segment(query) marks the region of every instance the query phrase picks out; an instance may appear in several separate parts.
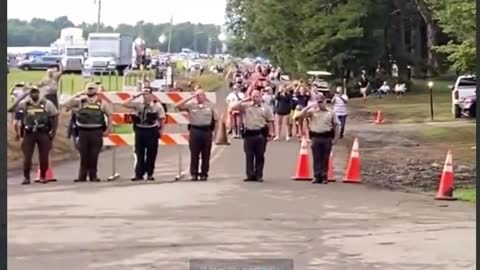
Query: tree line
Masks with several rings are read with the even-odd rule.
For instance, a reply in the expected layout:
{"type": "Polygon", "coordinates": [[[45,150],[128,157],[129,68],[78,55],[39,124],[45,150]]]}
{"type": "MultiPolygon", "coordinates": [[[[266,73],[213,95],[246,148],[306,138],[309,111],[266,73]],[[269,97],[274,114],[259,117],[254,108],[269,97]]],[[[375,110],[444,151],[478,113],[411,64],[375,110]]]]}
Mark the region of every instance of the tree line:
{"type": "MultiPolygon", "coordinates": [[[[83,29],[85,38],[87,37],[89,33],[96,32],[97,24],[82,23],[77,25],[70,21],[67,16],[62,16],[50,21],[48,20],[37,18],[27,21],[16,19],[9,19],[7,25],[7,42],[8,46],[48,46],[57,39],[59,38],[61,29],[69,27],[77,27],[83,29]]],[[[220,32],[220,27],[212,24],[193,24],[188,22],[186,23],[173,24],[172,29],[171,52],[179,52],[183,48],[188,48],[203,53],[215,53],[217,49],[221,49],[221,42],[217,39],[220,32]]],[[[125,34],[135,37],[139,36],[143,38],[148,46],[154,49],[159,49],[164,52],[168,50],[168,41],[161,45],[158,40],[159,36],[163,34],[168,38],[170,27],[169,23],[154,24],[141,21],[134,25],[121,24],[116,27],[100,24],[100,32],[113,32],[125,34]]]]}
{"type": "Polygon", "coordinates": [[[401,77],[406,78],[409,73],[415,76],[432,76],[452,71],[459,73],[474,73],[476,68],[476,11],[475,0],[289,0],[227,0],[227,26],[233,36],[229,43],[229,49],[238,54],[246,55],[259,52],[268,56],[276,64],[281,66],[288,72],[302,74],[307,70],[320,69],[327,69],[348,78],[364,69],[372,72],[381,68],[389,71],[393,62],[398,65],[401,77]]]}

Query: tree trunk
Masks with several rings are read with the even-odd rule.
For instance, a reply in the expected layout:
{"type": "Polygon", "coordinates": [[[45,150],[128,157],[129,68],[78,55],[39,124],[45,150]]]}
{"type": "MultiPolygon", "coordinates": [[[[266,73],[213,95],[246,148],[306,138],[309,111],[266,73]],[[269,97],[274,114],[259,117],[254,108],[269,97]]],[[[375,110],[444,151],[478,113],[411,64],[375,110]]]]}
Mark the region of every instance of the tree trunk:
{"type": "Polygon", "coordinates": [[[418,10],[424,21],[426,25],[427,32],[426,36],[427,40],[428,54],[427,60],[429,67],[428,72],[428,76],[432,76],[435,72],[432,72],[438,68],[438,62],[435,54],[432,48],[437,45],[437,40],[436,36],[437,32],[437,29],[432,17],[431,12],[428,7],[424,0],[415,0],[416,5],[418,10]]]}

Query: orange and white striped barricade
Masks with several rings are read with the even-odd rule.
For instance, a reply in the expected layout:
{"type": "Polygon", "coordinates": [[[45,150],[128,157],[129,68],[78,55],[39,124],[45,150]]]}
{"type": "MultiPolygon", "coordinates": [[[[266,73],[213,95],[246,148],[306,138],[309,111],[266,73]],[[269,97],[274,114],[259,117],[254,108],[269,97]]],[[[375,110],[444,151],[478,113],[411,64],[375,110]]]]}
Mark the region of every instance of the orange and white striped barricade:
{"type": "MultiPolygon", "coordinates": [[[[104,138],[104,146],[113,146],[112,163],[112,176],[107,179],[111,181],[118,179],[120,176],[116,171],[116,147],[129,146],[134,146],[135,142],[135,133],[125,134],[117,134],[113,133],[104,138]]],[[[173,105],[193,95],[191,92],[153,92],[156,101],[161,103],[173,105]]],[[[183,133],[163,134],[159,141],[159,145],[163,146],[176,145],[188,145],[188,132],[183,133]]],[[[112,104],[120,104],[136,93],[134,92],[120,91],[122,92],[102,92],[101,95],[102,100],[112,104]]],[[[178,125],[185,126],[189,124],[190,120],[188,113],[182,112],[167,112],[165,124],[170,125],[178,125]]],[[[131,115],[128,113],[114,113],[111,117],[113,126],[131,125],[132,123],[131,115]]],[[[175,180],[181,180],[186,174],[182,168],[183,161],[182,148],[179,148],[178,153],[178,174],[175,178],[175,180]]],[[[206,93],[208,100],[215,105],[216,99],[216,93],[206,93]]],[[[143,102],[143,98],[139,97],[134,102],[143,102]]]]}

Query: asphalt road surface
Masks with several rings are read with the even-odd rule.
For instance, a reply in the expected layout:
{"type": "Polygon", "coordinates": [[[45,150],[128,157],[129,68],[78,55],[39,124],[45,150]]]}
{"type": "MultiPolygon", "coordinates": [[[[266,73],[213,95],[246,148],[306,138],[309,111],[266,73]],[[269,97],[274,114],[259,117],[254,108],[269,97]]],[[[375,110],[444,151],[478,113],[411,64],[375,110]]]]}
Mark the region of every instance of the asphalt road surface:
{"type": "MultiPolygon", "coordinates": [[[[16,270],[46,269],[59,270],[79,270],[188,269],[189,259],[294,259],[295,269],[343,270],[347,269],[366,270],[380,269],[439,270],[475,269],[475,241],[476,223],[474,206],[460,202],[438,202],[427,196],[393,192],[337,182],[327,185],[315,185],[289,180],[295,169],[299,146],[298,142],[272,142],[268,144],[265,183],[244,183],[244,161],[242,140],[232,140],[230,146],[217,146],[213,149],[211,179],[207,182],[172,181],[178,170],[177,148],[161,148],[157,162],[156,182],[150,183],[133,183],[126,179],[132,176],[133,160],[132,150],[128,148],[118,151],[118,171],[123,178],[115,182],[75,184],[71,180],[77,175],[78,161],[67,162],[54,169],[59,182],[45,185],[20,186],[21,176],[14,176],[9,179],[8,213],[9,253],[9,268],[16,270]]],[[[342,178],[348,153],[341,144],[335,147],[335,173],[338,180],[342,178]]],[[[111,172],[111,152],[104,152],[101,159],[100,176],[106,178],[111,172]]],[[[184,148],[184,167],[189,164],[187,152],[184,148]]],[[[219,93],[219,100],[223,100],[224,93],[219,93]]]]}

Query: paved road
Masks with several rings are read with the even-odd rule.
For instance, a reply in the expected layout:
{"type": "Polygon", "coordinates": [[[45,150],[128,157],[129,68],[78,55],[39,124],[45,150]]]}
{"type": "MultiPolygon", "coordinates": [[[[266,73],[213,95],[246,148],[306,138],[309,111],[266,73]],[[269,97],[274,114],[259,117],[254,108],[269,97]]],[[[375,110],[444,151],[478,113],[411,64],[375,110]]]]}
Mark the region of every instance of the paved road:
{"type": "MultiPolygon", "coordinates": [[[[113,183],[74,184],[68,179],[54,184],[23,187],[18,185],[16,178],[10,179],[9,192],[9,265],[11,269],[22,270],[38,269],[81,270],[91,269],[114,270],[151,269],[188,269],[188,260],[196,258],[245,259],[283,258],[294,259],[296,269],[342,270],[346,269],[369,270],[375,269],[436,270],[475,269],[475,210],[473,206],[459,202],[448,203],[433,201],[431,197],[371,189],[362,185],[352,185],[337,183],[321,186],[308,183],[291,181],[299,148],[297,142],[272,142],[268,147],[265,183],[243,183],[242,145],[240,140],[233,140],[231,146],[219,146],[214,150],[211,180],[203,183],[171,182],[171,176],[175,175],[175,149],[165,150],[158,160],[158,182],[136,184],[123,179],[113,183]]],[[[345,166],[349,146],[339,144],[335,150],[336,177],[340,180],[345,166]]],[[[57,169],[59,178],[75,174],[78,165],[66,163],[57,169]]],[[[128,175],[132,165],[128,150],[121,158],[121,173],[128,175]]],[[[110,172],[109,160],[102,159],[101,167],[110,172]]]]}

